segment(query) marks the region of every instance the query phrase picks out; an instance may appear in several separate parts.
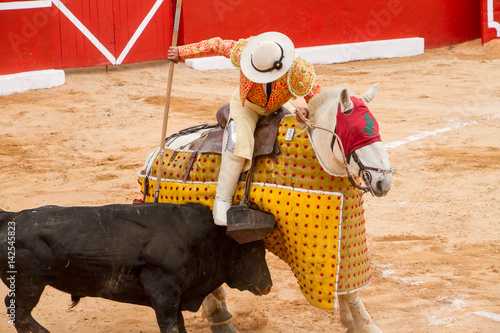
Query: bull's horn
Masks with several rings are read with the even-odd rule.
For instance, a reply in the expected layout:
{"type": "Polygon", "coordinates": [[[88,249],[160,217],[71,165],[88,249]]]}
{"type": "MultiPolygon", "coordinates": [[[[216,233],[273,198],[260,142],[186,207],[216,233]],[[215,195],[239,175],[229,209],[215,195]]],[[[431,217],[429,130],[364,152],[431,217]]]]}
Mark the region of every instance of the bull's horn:
{"type": "Polygon", "coordinates": [[[380,83],[376,83],[362,96],[362,100],[367,104],[371,102],[375,97],[379,84],[380,83]]]}
{"type": "Polygon", "coordinates": [[[343,89],[341,92],[340,103],[341,101],[341,111],[342,113],[346,113],[352,110],[354,106],[352,101],[351,101],[349,92],[347,89],[343,89]]]}

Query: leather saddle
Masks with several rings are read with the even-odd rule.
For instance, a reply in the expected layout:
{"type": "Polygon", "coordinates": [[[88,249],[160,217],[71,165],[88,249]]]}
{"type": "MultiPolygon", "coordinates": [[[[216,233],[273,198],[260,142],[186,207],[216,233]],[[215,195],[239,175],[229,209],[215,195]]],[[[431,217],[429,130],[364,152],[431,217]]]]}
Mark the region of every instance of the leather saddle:
{"type": "MultiPolygon", "coordinates": [[[[272,154],[272,153],[279,154],[280,150],[276,142],[277,135],[282,118],[286,115],[291,113],[283,107],[273,113],[260,119],[257,124],[254,134],[255,143],[254,148],[254,157],[272,154]]],[[[229,103],[219,108],[216,114],[218,125],[214,129],[209,130],[207,134],[199,139],[194,141],[188,149],[196,151],[200,153],[222,153],[223,133],[228,121],[229,115],[229,103]]]]}
{"type": "MultiPolygon", "coordinates": [[[[207,130],[200,137],[189,144],[183,147],[193,151],[187,169],[191,170],[198,154],[213,153],[222,154],[224,128],[226,127],[229,116],[229,104],[226,104],[217,111],[216,116],[218,124],[211,125],[207,124],[199,125],[187,128],[167,138],[166,142],[175,137],[205,129],[207,130]]],[[[278,158],[275,156],[280,154],[281,150],[276,140],[280,124],[283,117],[287,114],[291,114],[288,110],[282,107],[273,113],[260,119],[257,124],[254,134],[254,152],[253,157],[268,155],[274,160],[278,158]]],[[[185,172],[184,181],[188,179],[190,172],[185,172]]],[[[172,154],[171,161],[175,158],[177,154],[172,154]]]]}

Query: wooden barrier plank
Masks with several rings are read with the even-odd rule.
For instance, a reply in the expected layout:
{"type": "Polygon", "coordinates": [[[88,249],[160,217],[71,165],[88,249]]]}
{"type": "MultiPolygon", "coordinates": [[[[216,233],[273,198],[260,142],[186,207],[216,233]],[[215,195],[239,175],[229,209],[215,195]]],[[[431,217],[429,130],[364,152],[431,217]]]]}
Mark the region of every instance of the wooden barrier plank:
{"type": "Polygon", "coordinates": [[[115,51],[115,58],[122,51],[125,45],[123,41],[127,39],[127,35],[128,35],[126,30],[127,26],[127,17],[122,13],[126,13],[127,8],[127,4],[126,0],[113,0],[113,19],[114,29],[115,51]]]}
{"type": "MultiPolygon", "coordinates": [[[[100,33],[99,19],[100,13],[98,5],[97,0],[87,0],[88,4],[88,11],[90,16],[89,19],[89,24],[87,25],[90,31],[94,33],[97,38],[102,42],[102,37],[100,33]]],[[[103,55],[96,47],[88,48],[89,57],[92,64],[99,63],[99,58],[103,55]]]]}
{"type": "MultiPolygon", "coordinates": [[[[90,66],[90,64],[85,61],[84,52],[85,54],[85,41],[86,39],[84,35],[77,30],[73,30],[75,31],[74,36],[74,43],[76,51],[76,62],[81,66],[90,66]]],[[[72,1],[67,1],[67,6],[80,21],[86,26],[86,23],[83,16],[83,2],[86,2],[86,0],[76,0],[72,1]]],[[[69,44],[68,47],[72,47],[69,44]]]]}
{"type": "Polygon", "coordinates": [[[52,6],[46,10],[51,18],[52,31],[53,49],[53,68],[58,69],[62,68],[62,58],[61,51],[62,53],[60,38],[61,29],[60,20],[60,13],[59,9],[55,6],[52,6]]]}
{"type": "MultiPolygon", "coordinates": [[[[140,1],[126,0],[121,0],[127,2],[127,8],[121,14],[127,22],[126,34],[123,35],[124,39],[122,42],[122,47],[116,49],[118,54],[122,52],[142,22],[153,5],[155,1],[153,0],[140,1]]],[[[127,57],[127,62],[135,62],[140,61],[136,58],[132,58],[134,53],[131,54],[129,50],[126,59],[127,57]]],[[[141,52],[148,53],[148,48],[142,50],[141,52]]],[[[137,48],[137,44],[134,44],[133,48],[137,48]]],[[[140,36],[139,38],[144,38],[144,36],[140,36]]]]}
{"type": "Polygon", "coordinates": [[[76,31],[74,26],[64,14],[60,11],[60,38],[61,48],[62,68],[77,67],[78,65],[76,61],[76,48],[71,46],[75,44],[71,42],[74,40],[76,31]]]}
{"type": "Polygon", "coordinates": [[[113,1],[109,0],[104,1],[100,0],[97,0],[98,5],[99,25],[99,37],[102,41],[103,45],[111,52],[116,56],[116,48],[114,26],[114,20],[113,1]]]}

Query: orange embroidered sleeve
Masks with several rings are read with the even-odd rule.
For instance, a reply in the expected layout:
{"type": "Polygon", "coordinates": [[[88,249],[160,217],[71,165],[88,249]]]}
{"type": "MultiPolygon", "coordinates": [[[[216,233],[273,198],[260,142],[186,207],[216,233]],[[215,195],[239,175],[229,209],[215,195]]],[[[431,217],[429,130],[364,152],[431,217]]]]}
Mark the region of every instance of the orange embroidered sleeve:
{"type": "Polygon", "coordinates": [[[236,46],[237,42],[232,40],[223,40],[219,37],[215,37],[210,39],[199,42],[178,47],[179,53],[181,60],[198,57],[213,55],[217,55],[226,57],[230,58],[232,50],[236,46]]]}
{"type": "Polygon", "coordinates": [[[314,71],[313,65],[298,56],[297,58],[289,71],[287,79],[288,88],[292,94],[296,97],[303,97],[307,102],[321,91],[321,89],[319,85],[315,83],[316,75],[314,71]]]}
{"type": "Polygon", "coordinates": [[[309,103],[309,100],[313,97],[317,95],[321,92],[321,88],[319,84],[314,83],[312,88],[309,94],[303,97],[305,98],[306,103],[309,103]]]}

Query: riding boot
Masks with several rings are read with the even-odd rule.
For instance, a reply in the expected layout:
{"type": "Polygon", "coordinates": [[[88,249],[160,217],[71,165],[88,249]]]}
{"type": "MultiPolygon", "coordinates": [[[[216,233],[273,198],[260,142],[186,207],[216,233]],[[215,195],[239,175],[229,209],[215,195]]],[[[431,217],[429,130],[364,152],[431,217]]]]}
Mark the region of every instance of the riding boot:
{"type": "Polygon", "coordinates": [[[222,226],[227,226],[227,211],[232,205],[235,192],[240,176],[245,164],[246,159],[241,157],[236,156],[227,150],[223,152],[221,164],[213,209],[213,215],[215,224],[222,226]]]}

